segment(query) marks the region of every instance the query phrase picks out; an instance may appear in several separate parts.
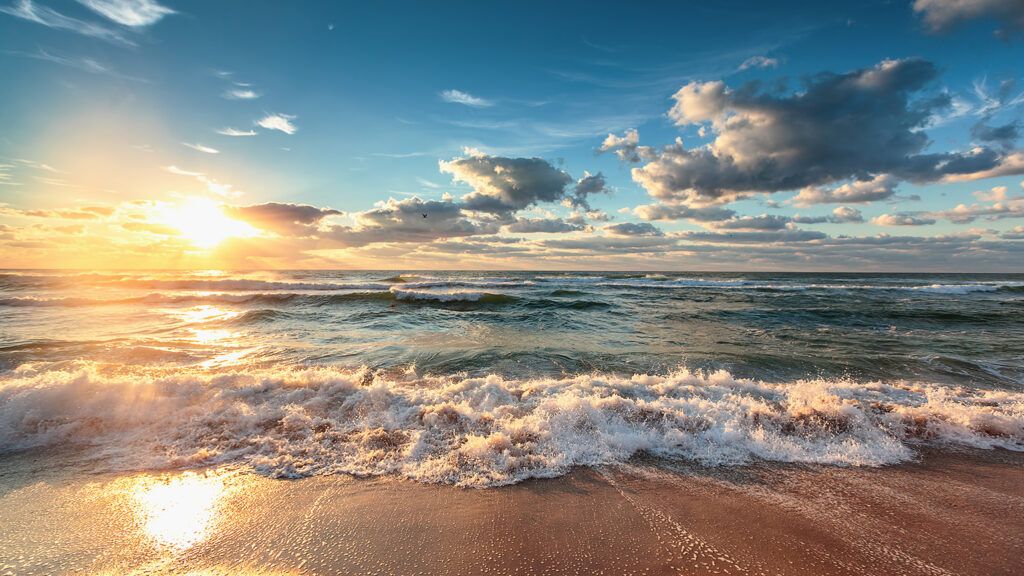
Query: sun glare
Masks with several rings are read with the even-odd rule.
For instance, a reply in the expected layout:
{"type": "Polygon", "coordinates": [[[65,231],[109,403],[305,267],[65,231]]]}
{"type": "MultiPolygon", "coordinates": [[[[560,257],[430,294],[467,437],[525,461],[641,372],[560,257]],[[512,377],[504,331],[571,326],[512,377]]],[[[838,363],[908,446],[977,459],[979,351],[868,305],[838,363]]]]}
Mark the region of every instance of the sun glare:
{"type": "Polygon", "coordinates": [[[158,544],[183,550],[205,539],[216,522],[227,487],[223,478],[214,474],[205,475],[190,472],[179,476],[162,479],[145,476],[138,479],[131,491],[133,499],[132,505],[144,534],[158,544]]]}
{"type": "Polygon", "coordinates": [[[218,203],[210,199],[193,197],[175,206],[169,206],[162,212],[161,219],[163,223],[176,229],[186,239],[197,247],[206,249],[213,248],[228,238],[237,237],[251,237],[257,235],[259,231],[247,223],[229,218],[218,203]]]}

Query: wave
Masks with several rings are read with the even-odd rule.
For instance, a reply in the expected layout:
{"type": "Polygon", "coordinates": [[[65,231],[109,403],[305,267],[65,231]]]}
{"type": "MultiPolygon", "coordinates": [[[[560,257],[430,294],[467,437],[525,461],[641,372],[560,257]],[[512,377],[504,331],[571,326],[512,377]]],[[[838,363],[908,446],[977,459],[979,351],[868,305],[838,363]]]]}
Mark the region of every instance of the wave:
{"type": "Polygon", "coordinates": [[[1024,290],[1024,283],[1016,282],[1004,282],[956,284],[904,285],[880,284],[793,284],[744,280],[711,280],[695,279],[679,280],[665,279],[659,280],[649,279],[637,280],[603,280],[587,282],[600,287],[639,289],[675,289],[710,288],[779,291],[801,291],[814,290],[837,291],[860,291],[867,290],[890,291],[909,291],[936,294],[963,295],[979,292],[1012,291],[1024,290]]]}
{"type": "Polygon", "coordinates": [[[419,481],[482,487],[514,483],[528,478],[558,476],[573,467],[619,463],[641,453],[717,466],[763,461],[875,466],[913,459],[916,447],[949,445],[1024,450],[1024,393],[960,389],[919,384],[812,380],[776,384],[737,378],[723,371],[703,375],[683,369],[669,374],[625,377],[595,374],[563,378],[513,380],[494,375],[476,378],[417,376],[413,371],[392,376],[330,367],[210,372],[186,368],[113,369],[96,363],[82,362],[48,367],[24,366],[0,380],[0,445],[8,450],[29,450],[61,445],[76,446],[118,470],[234,464],[274,477],[299,477],[317,474],[396,475],[419,481]]]}
{"type": "Polygon", "coordinates": [[[470,290],[434,291],[412,289],[403,287],[391,287],[390,292],[396,299],[401,300],[447,302],[469,302],[492,303],[504,303],[513,302],[517,299],[513,295],[470,290]]]}

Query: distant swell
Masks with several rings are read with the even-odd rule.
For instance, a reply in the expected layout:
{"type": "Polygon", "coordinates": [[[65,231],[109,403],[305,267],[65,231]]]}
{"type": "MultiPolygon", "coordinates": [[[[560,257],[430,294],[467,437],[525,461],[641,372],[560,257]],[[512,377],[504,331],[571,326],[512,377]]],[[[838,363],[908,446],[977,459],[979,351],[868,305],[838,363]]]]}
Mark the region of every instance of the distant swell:
{"type": "Polygon", "coordinates": [[[160,304],[219,303],[232,304],[275,303],[282,304],[291,302],[313,304],[377,301],[402,301],[410,303],[467,303],[496,304],[515,302],[517,298],[511,295],[471,290],[437,291],[392,288],[386,291],[357,291],[331,294],[275,293],[228,293],[172,294],[156,293],[136,297],[104,299],[80,298],[42,298],[26,297],[0,298],[0,306],[18,307],[37,306],[105,306],[144,303],[160,304]]]}
{"type": "Polygon", "coordinates": [[[79,361],[50,371],[24,366],[0,380],[0,445],[14,451],[71,444],[119,469],[237,464],[277,478],[318,474],[397,475],[421,481],[483,487],[563,474],[572,467],[622,462],[640,453],[713,465],[739,465],[759,460],[844,465],[883,465],[913,459],[915,447],[948,445],[1024,450],[1024,393],[1004,391],[976,391],[927,385],[813,380],[774,384],[736,378],[724,371],[706,375],[681,370],[672,374],[625,377],[598,375],[513,381],[496,376],[476,378],[375,375],[369,371],[322,368],[263,371],[210,372],[186,368],[130,370],[79,361]]]}

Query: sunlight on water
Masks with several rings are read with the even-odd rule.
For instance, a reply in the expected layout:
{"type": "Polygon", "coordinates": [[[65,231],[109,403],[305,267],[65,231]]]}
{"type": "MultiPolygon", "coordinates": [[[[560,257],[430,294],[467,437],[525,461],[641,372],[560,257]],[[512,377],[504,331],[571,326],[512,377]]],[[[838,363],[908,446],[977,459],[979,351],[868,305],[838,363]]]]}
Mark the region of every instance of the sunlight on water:
{"type": "Polygon", "coordinates": [[[188,548],[206,539],[218,521],[224,498],[228,491],[224,476],[208,474],[186,473],[172,478],[139,477],[130,489],[132,509],[145,536],[162,546],[180,550],[188,548]]]}
{"type": "Polygon", "coordinates": [[[239,364],[248,356],[256,350],[255,348],[248,348],[232,352],[222,354],[200,363],[198,366],[201,368],[210,368],[225,367],[239,364]]]}
{"type": "Polygon", "coordinates": [[[237,336],[237,333],[229,330],[219,329],[196,329],[191,331],[193,335],[193,339],[196,343],[205,344],[217,343],[231,338],[237,336]]]}
{"type": "Polygon", "coordinates": [[[226,320],[239,316],[239,312],[227,310],[213,305],[202,305],[184,310],[167,310],[167,313],[178,318],[182,321],[190,324],[207,322],[215,320],[226,320]]]}

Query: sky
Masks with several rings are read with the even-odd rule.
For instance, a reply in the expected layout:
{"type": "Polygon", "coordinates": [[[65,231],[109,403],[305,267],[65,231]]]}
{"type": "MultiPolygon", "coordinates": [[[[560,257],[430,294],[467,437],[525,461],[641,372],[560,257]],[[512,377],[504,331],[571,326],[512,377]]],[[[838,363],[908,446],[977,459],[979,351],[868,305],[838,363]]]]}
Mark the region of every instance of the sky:
{"type": "Polygon", "coordinates": [[[143,0],[0,0],[0,268],[150,269],[165,268],[921,271],[1024,271],[1024,152],[1019,141],[1024,103],[1024,0],[909,0],[830,2],[681,1],[637,7],[614,2],[302,2],[143,0]]]}

